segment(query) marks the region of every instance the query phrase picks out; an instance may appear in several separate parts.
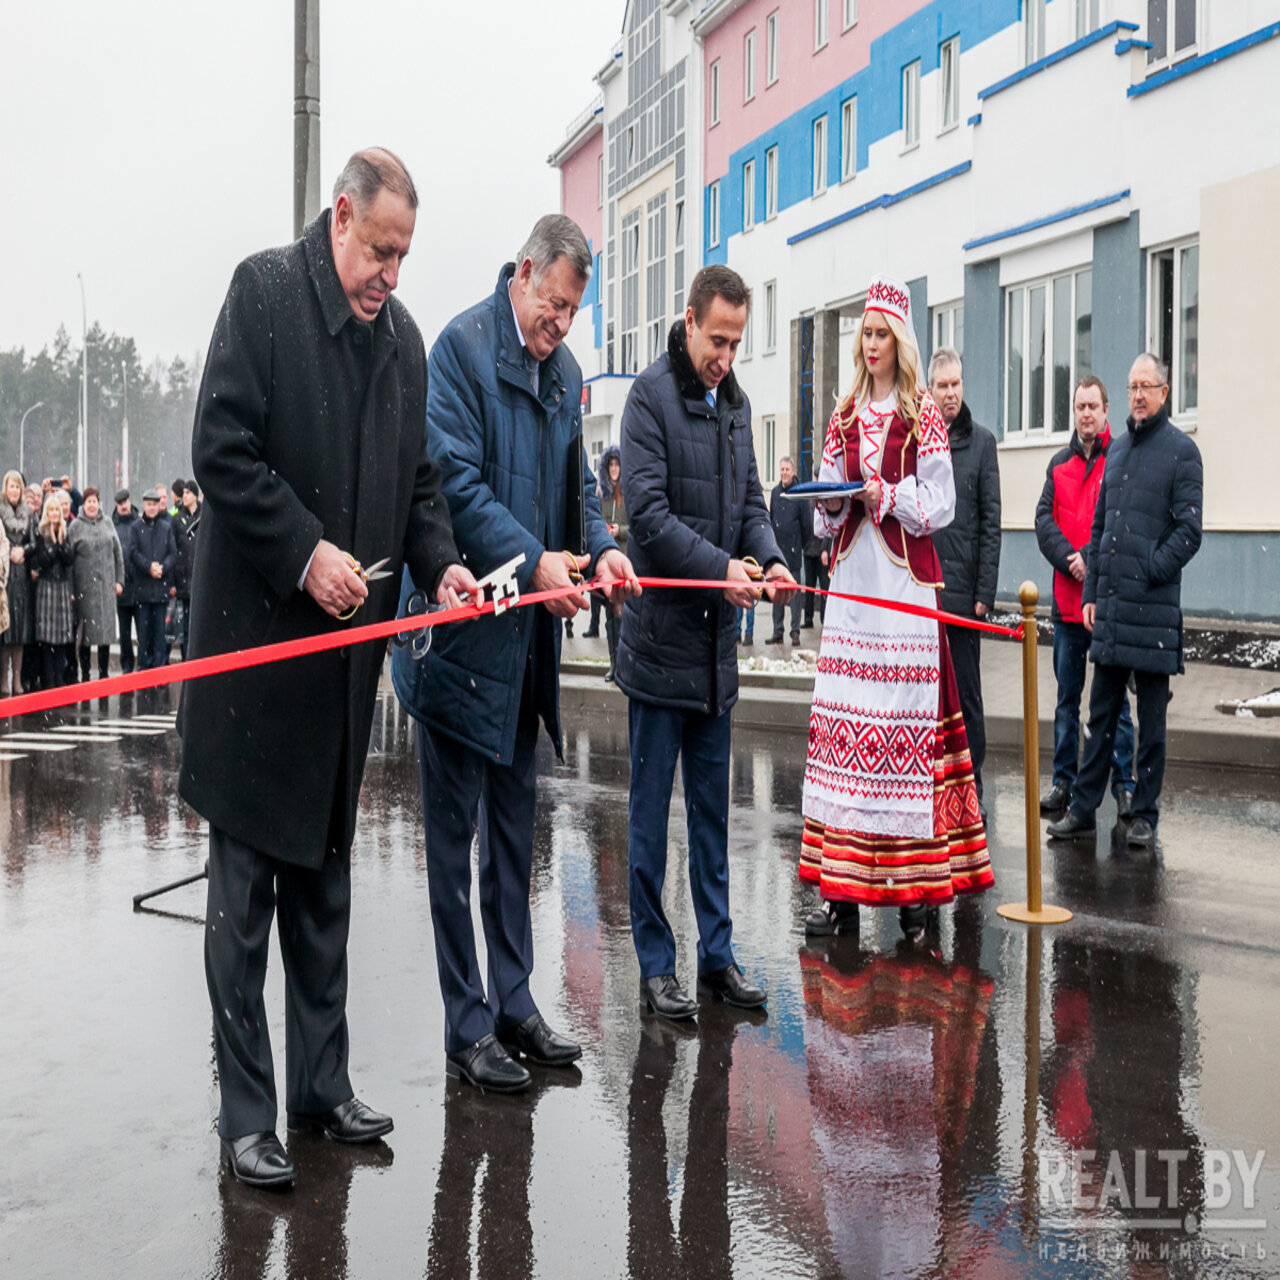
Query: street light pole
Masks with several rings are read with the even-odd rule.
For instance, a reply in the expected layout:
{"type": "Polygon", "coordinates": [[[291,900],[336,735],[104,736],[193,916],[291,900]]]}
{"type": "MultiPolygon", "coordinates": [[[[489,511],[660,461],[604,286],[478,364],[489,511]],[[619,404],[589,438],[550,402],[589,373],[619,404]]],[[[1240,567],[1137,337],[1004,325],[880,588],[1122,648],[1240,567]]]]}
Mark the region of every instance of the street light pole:
{"type": "Polygon", "coordinates": [[[316,217],[321,207],[320,178],[320,43],[319,38],[320,0],[295,0],[294,105],[294,237],[300,237],[306,224],[316,217]]]}
{"type": "Polygon", "coordinates": [[[82,368],[81,411],[77,445],[77,473],[74,483],[78,485],[84,485],[87,459],[88,379],[87,356],[87,310],[84,283],[82,273],[77,272],[77,277],[79,281],[82,298],[82,368]]]}
{"type": "Polygon", "coordinates": [[[124,395],[124,406],[122,430],[122,454],[120,486],[127,489],[129,482],[129,434],[127,388],[127,363],[122,360],[121,365],[124,395]]]}
{"type": "Polygon", "coordinates": [[[23,413],[20,423],[20,449],[19,470],[22,474],[25,482],[25,423],[28,416],[33,412],[43,406],[43,402],[36,402],[23,413]]]}

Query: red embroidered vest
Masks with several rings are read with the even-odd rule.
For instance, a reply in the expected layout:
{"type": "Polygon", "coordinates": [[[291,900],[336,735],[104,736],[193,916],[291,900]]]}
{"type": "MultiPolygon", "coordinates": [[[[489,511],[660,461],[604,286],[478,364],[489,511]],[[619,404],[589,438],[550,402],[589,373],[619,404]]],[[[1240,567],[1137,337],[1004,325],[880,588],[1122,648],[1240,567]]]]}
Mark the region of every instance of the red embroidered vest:
{"type": "MultiPolygon", "coordinates": [[[[931,539],[909,534],[894,516],[889,515],[874,529],[890,560],[906,569],[917,584],[937,589],[944,585],[940,564],[931,539]]],[[[916,475],[918,443],[918,431],[896,410],[885,435],[881,453],[880,479],[891,484],[898,484],[903,477],[916,475]]],[[[860,433],[854,410],[852,404],[841,413],[840,424],[846,478],[860,477],[860,433]]],[[[862,504],[853,499],[849,517],[837,536],[834,547],[834,561],[840,560],[852,545],[867,514],[862,504]]]]}

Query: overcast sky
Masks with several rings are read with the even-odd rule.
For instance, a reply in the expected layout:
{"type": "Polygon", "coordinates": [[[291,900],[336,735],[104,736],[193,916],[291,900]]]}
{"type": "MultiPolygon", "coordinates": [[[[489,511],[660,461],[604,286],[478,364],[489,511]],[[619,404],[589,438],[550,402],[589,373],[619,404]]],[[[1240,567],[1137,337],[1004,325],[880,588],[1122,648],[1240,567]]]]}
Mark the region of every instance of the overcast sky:
{"type": "MultiPolygon", "coordinates": [[[[234,266],[243,256],[292,239],[293,0],[0,0],[0,161],[4,175],[0,212],[3,277],[0,286],[0,350],[23,345],[33,355],[65,323],[78,342],[82,317],[77,271],[84,273],[90,323],[136,338],[143,360],[204,351],[234,266]]],[[[367,0],[321,6],[321,122],[323,203],[344,160],[361,145],[385,144],[404,157],[422,197],[414,240],[398,291],[430,343],[449,318],[491,290],[501,263],[512,258],[538,215],[559,208],[559,180],[545,158],[563,140],[565,127],[598,92],[592,78],[621,32],[623,0],[367,0]]]]}

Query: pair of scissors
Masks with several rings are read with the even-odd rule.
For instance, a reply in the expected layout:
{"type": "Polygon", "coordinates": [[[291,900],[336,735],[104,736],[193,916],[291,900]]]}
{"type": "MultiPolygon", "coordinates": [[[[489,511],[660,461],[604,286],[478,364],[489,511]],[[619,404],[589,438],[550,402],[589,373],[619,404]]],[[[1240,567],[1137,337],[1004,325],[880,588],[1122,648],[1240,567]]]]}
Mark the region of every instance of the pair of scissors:
{"type": "Polygon", "coordinates": [[[572,583],[576,585],[581,585],[584,581],[584,576],[578,565],[578,559],[573,552],[565,549],[562,553],[567,561],[569,576],[572,583]]]}
{"type": "MultiPolygon", "coordinates": [[[[351,555],[347,554],[347,559],[353,571],[367,583],[380,580],[391,576],[391,572],[384,567],[390,562],[390,557],[384,557],[366,568],[351,555]]],[[[349,610],[337,616],[340,621],[350,620],[360,608],[363,601],[358,601],[349,610]]]]}

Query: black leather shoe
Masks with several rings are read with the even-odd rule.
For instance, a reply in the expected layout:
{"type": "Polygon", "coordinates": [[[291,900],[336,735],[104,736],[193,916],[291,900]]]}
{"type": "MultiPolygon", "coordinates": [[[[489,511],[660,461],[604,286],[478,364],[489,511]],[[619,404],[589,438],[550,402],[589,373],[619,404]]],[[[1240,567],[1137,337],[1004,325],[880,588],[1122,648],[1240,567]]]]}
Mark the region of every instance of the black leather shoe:
{"type": "Polygon", "coordinates": [[[1062,783],[1054,783],[1050,790],[1040,797],[1040,814],[1045,815],[1054,815],[1064,813],[1070,804],[1070,789],[1062,783]]]}
{"type": "Polygon", "coordinates": [[[1097,830],[1093,818],[1086,819],[1079,817],[1073,810],[1068,810],[1062,818],[1049,823],[1046,829],[1049,837],[1054,839],[1067,840],[1094,836],[1097,830]]]}
{"type": "Polygon", "coordinates": [[[903,934],[909,938],[915,938],[924,933],[928,918],[928,908],[922,903],[903,905],[899,909],[899,921],[903,934]]]}
{"type": "Polygon", "coordinates": [[[232,1140],[221,1139],[222,1159],[232,1171],[237,1180],[249,1186],[268,1189],[283,1190],[292,1189],[295,1179],[294,1168],[275,1132],[258,1132],[232,1140]]]}
{"type": "Polygon", "coordinates": [[[600,638],[600,632],[598,628],[593,628],[589,627],[583,634],[583,638],[600,638]]]}
{"type": "Polygon", "coordinates": [[[581,1057],[581,1048],[578,1044],[558,1034],[550,1028],[540,1013],[536,1012],[521,1024],[500,1029],[496,1033],[500,1044],[513,1059],[519,1055],[539,1065],[553,1067],[567,1066],[581,1057]]]}
{"type": "Polygon", "coordinates": [[[1127,843],[1130,848],[1139,849],[1154,853],[1155,843],[1155,831],[1151,823],[1143,818],[1135,818],[1129,826],[1126,837],[1127,843]]]}
{"type": "Polygon", "coordinates": [[[790,641],[793,646],[800,644],[801,640],[799,631],[794,631],[790,633],[790,641]]]}
{"type": "Polygon", "coordinates": [[[1132,812],[1132,793],[1123,787],[1115,793],[1118,819],[1128,819],[1132,812]]]}
{"type": "Polygon", "coordinates": [[[611,668],[606,671],[603,678],[605,682],[611,683],[615,683],[615,672],[613,668],[611,668]]]}
{"type": "Polygon", "coordinates": [[[288,1113],[287,1124],[290,1132],[305,1131],[321,1133],[333,1141],[354,1144],[372,1142],[391,1132],[394,1126],[390,1116],[377,1112],[358,1099],[353,1097],[324,1114],[288,1113]]]}
{"type": "Polygon", "coordinates": [[[754,1009],[763,1007],[768,999],[765,991],[746,982],[740,967],[735,963],[719,971],[711,973],[698,973],[698,990],[700,996],[710,996],[737,1008],[754,1009]]]}
{"type": "Polygon", "coordinates": [[[494,1034],[490,1033],[464,1050],[446,1056],[446,1077],[463,1080],[481,1090],[499,1093],[517,1093],[528,1087],[531,1078],[527,1070],[509,1056],[494,1034]]]}
{"type": "Polygon", "coordinates": [[[765,645],[773,645],[782,644],[784,641],[784,637],[781,632],[768,637],[765,641],[765,645]]]}
{"type": "Polygon", "coordinates": [[[640,984],[641,1001],[651,1010],[658,1015],[678,1021],[695,1018],[698,1005],[685,993],[673,973],[649,978],[642,978],[640,984]]]}
{"type": "Polygon", "coordinates": [[[807,937],[830,936],[857,933],[859,924],[858,907],[856,903],[841,901],[823,900],[821,907],[807,915],[804,920],[804,930],[807,937]]]}

